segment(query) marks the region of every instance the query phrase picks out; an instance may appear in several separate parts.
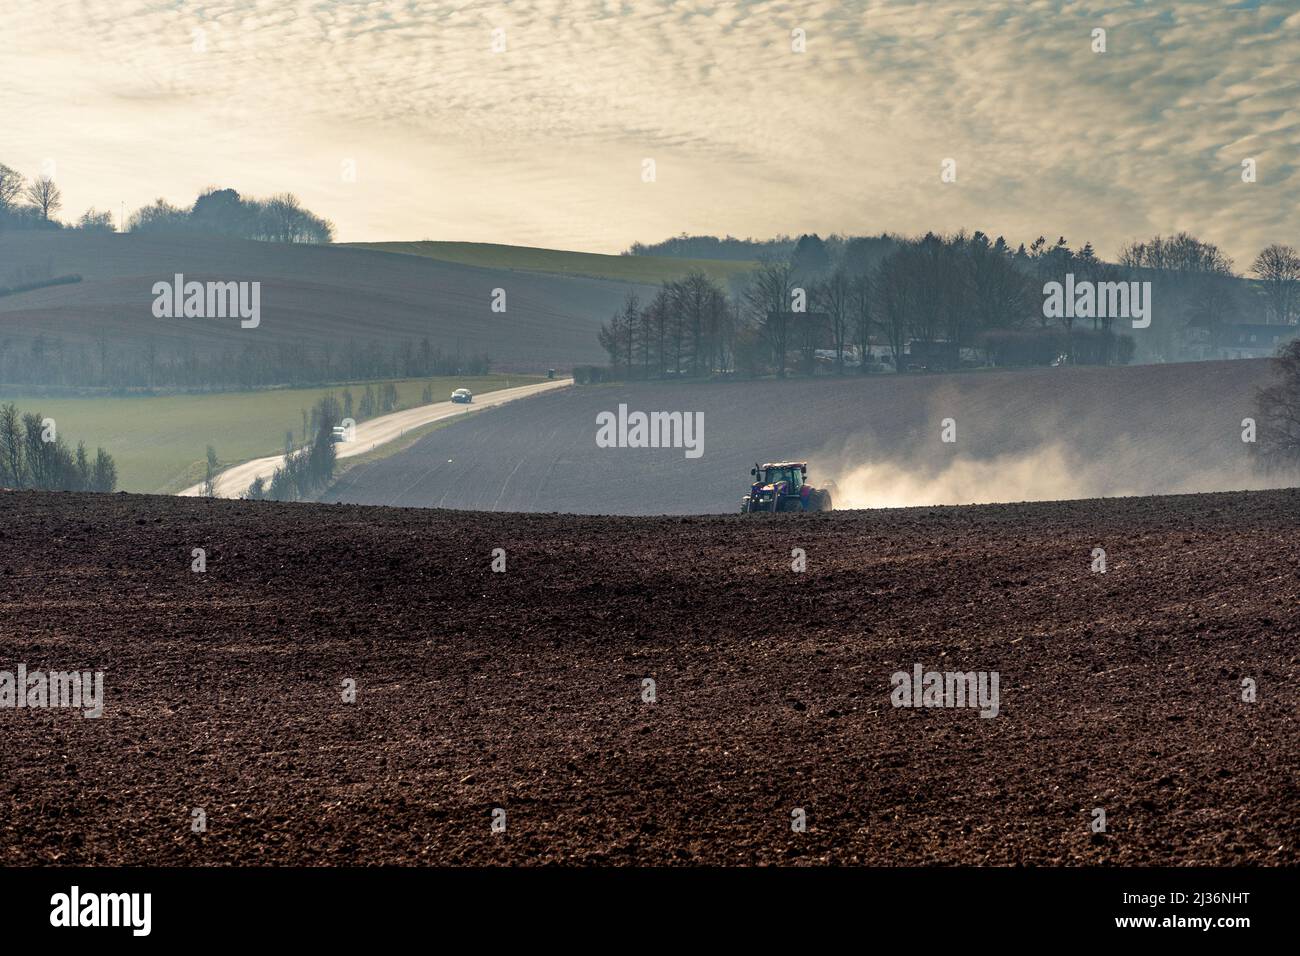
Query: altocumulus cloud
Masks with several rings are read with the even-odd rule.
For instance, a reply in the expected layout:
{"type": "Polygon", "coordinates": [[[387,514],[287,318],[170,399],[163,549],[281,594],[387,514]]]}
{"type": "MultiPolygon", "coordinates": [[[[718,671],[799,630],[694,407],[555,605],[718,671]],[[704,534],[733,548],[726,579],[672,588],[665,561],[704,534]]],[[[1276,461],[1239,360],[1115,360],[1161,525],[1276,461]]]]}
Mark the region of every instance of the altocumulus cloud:
{"type": "Polygon", "coordinates": [[[1267,241],[1297,241],[1300,138],[1300,13],[1292,4],[1033,0],[778,3],[607,2],[535,0],[497,4],[251,0],[163,7],[145,0],[18,0],[7,5],[0,40],[0,112],[8,118],[3,161],[35,173],[45,158],[57,160],[69,211],[147,202],[160,193],[181,202],[212,182],[256,193],[288,188],[337,222],[343,239],[446,237],[608,249],[687,230],[742,234],[979,228],[1020,240],[1059,230],[1112,254],[1128,238],[1186,228],[1226,247],[1242,268],[1267,241]],[[958,183],[941,184],[938,167],[945,157],[957,160],[958,183]],[[1257,159],[1259,182],[1240,182],[1240,161],[1257,159]],[[1094,28],[1107,30],[1107,53],[1091,51],[1094,28]],[[657,182],[640,182],[644,158],[656,160],[657,182]],[[342,160],[356,160],[357,182],[341,181],[342,160]],[[506,52],[492,52],[492,30],[505,30],[506,52]],[[806,33],[806,53],[790,50],[795,28],[806,33]]]}

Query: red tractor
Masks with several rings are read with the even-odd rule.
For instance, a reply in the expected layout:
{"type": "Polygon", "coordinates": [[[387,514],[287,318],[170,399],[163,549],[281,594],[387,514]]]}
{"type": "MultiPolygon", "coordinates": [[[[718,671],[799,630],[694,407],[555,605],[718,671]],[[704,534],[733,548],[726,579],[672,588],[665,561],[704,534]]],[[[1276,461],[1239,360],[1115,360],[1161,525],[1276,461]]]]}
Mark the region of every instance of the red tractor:
{"type": "Polygon", "coordinates": [[[832,497],[830,488],[816,489],[806,481],[807,462],[779,462],[760,465],[756,464],[750,472],[754,479],[749,494],[742,498],[741,512],[832,511],[832,497]]]}

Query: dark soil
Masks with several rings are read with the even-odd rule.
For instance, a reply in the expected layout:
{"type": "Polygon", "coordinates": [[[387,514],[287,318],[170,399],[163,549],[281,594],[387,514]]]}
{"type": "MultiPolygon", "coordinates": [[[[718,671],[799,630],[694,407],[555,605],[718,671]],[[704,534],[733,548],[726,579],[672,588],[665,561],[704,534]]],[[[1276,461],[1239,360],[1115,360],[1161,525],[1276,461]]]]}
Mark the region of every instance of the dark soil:
{"type": "Polygon", "coordinates": [[[0,709],[0,864],[480,864],[484,863],[803,864],[1297,864],[1300,853],[1300,490],[822,515],[600,518],[30,493],[0,493],[0,670],[103,670],[107,705],[98,721],[66,710],[0,709]],[[890,673],[925,669],[999,672],[1000,713],[891,707],[890,673]],[[190,571],[194,547],[207,549],[207,573],[190,571]],[[1091,571],[1093,548],[1106,548],[1107,574],[1091,571]],[[1094,807],[1106,810],[1107,833],[1090,832],[1094,807]],[[506,549],[506,573],[491,571],[492,549],[506,549]],[[491,832],[493,808],[506,810],[506,833],[491,832]],[[791,571],[791,549],[806,551],[807,571],[791,571]],[[791,831],[793,809],[806,811],[807,832],[791,831]],[[207,832],[192,833],[193,809],[205,811],[207,832]],[[356,680],[356,703],[342,702],[344,679],[356,680]],[[656,703],[642,701],[643,679],[655,680],[656,703]],[[1257,685],[1255,702],[1242,701],[1243,678],[1257,685]]]}

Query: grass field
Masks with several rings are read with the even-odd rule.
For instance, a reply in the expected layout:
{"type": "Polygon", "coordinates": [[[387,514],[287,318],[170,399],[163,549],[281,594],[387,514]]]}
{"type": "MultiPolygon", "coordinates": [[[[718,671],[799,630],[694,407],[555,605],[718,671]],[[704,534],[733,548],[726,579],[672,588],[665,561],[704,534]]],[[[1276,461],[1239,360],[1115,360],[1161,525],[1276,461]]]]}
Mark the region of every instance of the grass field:
{"type": "Polygon", "coordinates": [[[414,241],[340,244],[348,247],[420,256],[464,265],[655,284],[667,280],[679,279],[694,271],[699,271],[725,286],[731,276],[749,271],[756,267],[756,262],[643,256],[623,256],[486,243],[414,241]]]}
{"type": "MultiPolygon", "coordinates": [[[[308,409],[328,391],[340,397],[347,387],[358,402],[366,383],[352,385],[174,396],[43,398],[0,390],[0,403],[14,402],[21,412],[36,412],[55,420],[59,435],[73,447],[82,439],[91,450],[100,445],[113,455],[118,467],[118,490],[146,493],[174,493],[203,479],[206,445],[213,445],[223,466],[275,453],[282,448],[286,430],[292,430],[296,441],[302,439],[301,409],[308,409]]],[[[432,384],[435,401],[445,401],[454,388],[466,387],[477,393],[541,381],[541,376],[491,375],[479,377],[416,379],[396,382],[400,410],[418,405],[425,384],[432,384]]]]}

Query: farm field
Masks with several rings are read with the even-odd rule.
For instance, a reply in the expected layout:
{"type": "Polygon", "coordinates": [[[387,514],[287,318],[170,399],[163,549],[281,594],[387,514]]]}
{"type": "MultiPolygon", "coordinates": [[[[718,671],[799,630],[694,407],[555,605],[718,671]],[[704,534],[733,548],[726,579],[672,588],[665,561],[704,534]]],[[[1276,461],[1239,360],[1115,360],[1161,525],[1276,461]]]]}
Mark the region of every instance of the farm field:
{"type": "Polygon", "coordinates": [[[322,500],[382,505],[597,514],[699,514],[737,511],[754,462],[808,459],[810,482],[836,481],[836,508],[970,503],[1248,489],[1270,486],[1252,467],[1252,446],[1242,441],[1242,420],[1255,414],[1255,391],[1271,379],[1268,360],[1242,360],[1124,368],[1068,368],[811,380],[616,384],[568,389],[439,429],[398,454],[351,468],[322,500]],[[702,455],[689,459],[681,448],[601,448],[596,445],[597,416],[621,407],[646,412],[669,410],[702,417],[702,455]],[[943,421],[952,418],[955,442],[941,441],[943,421]]]}
{"type": "Polygon", "coordinates": [[[10,660],[104,671],[103,717],[92,720],[65,709],[1,710],[0,865],[714,864],[1293,865],[1300,861],[1295,768],[1300,762],[1300,490],[801,515],[629,518],[481,513],[132,496],[0,493],[0,626],[10,660]],[[890,675],[925,668],[999,673],[998,713],[893,706],[890,675]],[[1110,552],[1107,574],[1089,570],[1096,545],[1110,552]],[[206,807],[206,833],[191,833],[191,807],[206,807]],[[191,573],[191,548],[206,548],[206,574],[191,573]],[[1090,832],[1093,808],[1105,809],[1107,833],[1090,832]],[[506,834],[490,831],[494,807],[507,812],[506,834]],[[792,808],[805,810],[807,832],[791,832],[792,808]],[[791,571],[791,547],[806,550],[806,570],[791,571]],[[491,570],[495,548],[507,554],[504,574],[491,570]],[[1243,700],[1244,679],[1258,684],[1258,699],[1243,700]]]}
{"type": "Polygon", "coordinates": [[[757,262],[666,257],[613,255],[486,243],[425,241],[400,242],[345,243],[344,247],[418,256],[472,266],[586,277],[649,284],[678,279],[694,271],[702,272],[725,287],[730,277],[750,271],[757,266],[757,262]]]}
{"type": "MultiPolygon", "coordinates": [[[[341,397],[347,387],[359,401],[367,382],[338,386],[159,396],[49,398],[0,390],[0,403],[13,402],[24,412],[38,412],[55,420],[60,435],[73,446],[81,439],[91,448],[102,446],[114,456],[119,472],[119,490],[147,493],[173,493],[203,479],[207,444],[213,445],[223,465],[276,453],[283,448],[285,431],[292,430],[296,440],[301,440],[301,412],[329,392],[341,397]]],[[[543,380],[544,376],[498,375],[400,380],[396,384],[399,410],[419,405],[424,386],[432,384],[435,401],[444,401],[453,389],[465,386],[477,394],[543,380]]],[[[381,382],[371,382],[377,393],[381,382]]]]}
{"type": "Polygon", "coordinates": [[[92,375],[101,342],[113,353],[143,355],[151,348],[167,359],[188,356],[273,361],[283,352],[330,349],[338,361],[374,342],[386,350],[426,338],[446,354],[489,354],[494,370],[536,373],[606,360],[597,338],[597,328],[622,306],[628,290],[651,296],[656,285],[475,266],[412,255],[396,255],[340,246],[300,245],[207,237],[106,236],[61,232],[26,236],[0,235],[0,274],[28,269],[83,276],[81,282],[0,297],[0,349],[24,355],[37,339],[79,357],[92,375]],[[188,280],[257,281],[260,285],[261,319],[257,328],[241,328],[238,319],[158,319],[152,313],[154,283],[180,273],[188,280]],[[496,288],[506,292],[506,312],[491,311],[496,288]]]}

